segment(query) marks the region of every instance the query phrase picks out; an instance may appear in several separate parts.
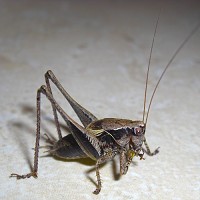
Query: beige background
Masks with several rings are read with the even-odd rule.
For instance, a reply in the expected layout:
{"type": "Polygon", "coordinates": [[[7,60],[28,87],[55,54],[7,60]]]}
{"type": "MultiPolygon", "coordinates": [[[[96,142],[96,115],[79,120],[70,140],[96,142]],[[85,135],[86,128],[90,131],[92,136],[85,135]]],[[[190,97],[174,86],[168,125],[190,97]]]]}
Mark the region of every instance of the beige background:
{"type": "MultiPolygon", "coordinates": [[[[193,28],[200,20],[200,4],[196,1],[167,1],[163,4],[159,1],[40,1],[23,1],[0,1],[0,127],[0,168],[0,199],[121,199],[132,199],[136,200],[151,199],[171,199],[176,200],[199,199],[200,195],[200,146],[200,113],[199,103],[200,95],[200,30],[194,35],[177,57],[166,74],[156,94],[149,118],[146,134],[151,148],[161,147],[159,155],[151,158],[146,156],[146,161],[141,161],[136,158],[130,168],[127,175],[118,179],[116,173],[120,172],[118,158],[113,162],[107,163],[101,170],[103,185],[100,195],[96,196],[91,193],[96,188],[90,179],[96,181],[95,172],[92,171],[94,163],[88,159],[79,161],[60,161],[50,157],[45,157],[42,148],[39,161],[39,179],[19,180],[9,178],[10,172],[25,173],[30,171],[29,163],[32,164],[35,135],[35,98],[37,88],[44,83],[44,74],[49,68],[53,71],[66,89],[76,100],[100,118],[111,117],[141,119],[142,111],[145,75],[153,33],[160,6],[162,8],[152,61],[149,85],[149,95],[163,69],[176,49],[193,28]]],[[[51,121],[52,115],[50,104],[43,97],[43,128],[41,133],[48,133],[56,136],[56,131],[51,121]]],[[[56,97],[60,103],[72,117],[76,119],[75,115],[60,94],[54,89],[56,97]]],[[[43,137],[40,145],[46,144],[43,137]]]]}

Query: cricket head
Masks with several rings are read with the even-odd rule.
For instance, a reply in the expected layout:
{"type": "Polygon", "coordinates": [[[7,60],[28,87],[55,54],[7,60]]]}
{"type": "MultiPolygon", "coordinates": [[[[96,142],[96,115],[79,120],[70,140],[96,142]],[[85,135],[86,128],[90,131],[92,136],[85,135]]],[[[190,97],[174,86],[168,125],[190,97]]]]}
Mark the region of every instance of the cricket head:
{"type": "Polygon", "coordinates": [[[135,153],[139,153],[142,149],[142,147],[145,137],[146,124],[142,121],[135,121],[135,124],[133,128],[132,129],[132,133],[131,138],[130,145],[132,149],[135,153]]]}

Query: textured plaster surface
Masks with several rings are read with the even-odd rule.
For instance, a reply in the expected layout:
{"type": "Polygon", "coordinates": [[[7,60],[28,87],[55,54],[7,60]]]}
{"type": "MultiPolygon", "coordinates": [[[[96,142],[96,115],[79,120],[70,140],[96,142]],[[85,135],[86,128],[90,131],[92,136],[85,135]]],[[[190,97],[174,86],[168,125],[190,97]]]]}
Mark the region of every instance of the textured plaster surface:
{"type": "MultiPolygon", "coordinates": [[[[100,195],[96,196],[91,193],[96,188],[92,181],[96,181],[94,162],[89,159],[69,161],[62,161],[49,157],[45,157],[44,148],[40,151],[38,179],[18,180],[9,177],[10,173],[28,173],[33,162],[33,150],[35,139],[35,107],[36,91],[44,82],[44,74],[48,69],[52,70],[69,93],[81,104],[99,118],[110,117],[137,119],[141,120],[142,116],[144,87],[145,77],[153,32],[160,7],[163,7],[155,43],[149,80],[149,96],[163,68],[181,43],[200,19],[200,4],[196,1],[167,1],[163,3],[155,1],[25,1],[0,1],[0,8],[0,153],[0,199],[102,199],[132,199],[136,200],[151,199],[196,200],[200,198],[200,103],[200,30],[195,34],[176,58],[170,67],[161,83],[154,99],[149,118],[146,134],[151,149],[160,146],[160,153],[154,157],[145,156],[146,160],[141,161],[136,157],[127,174],[119,179],[119,157],[113,162],[109,162],[100,170],[103,183],[103,187],[100,195]]],[[[43,134],[47,133],[56,137],[56,130],[52,120],[52,114],[49,102],[43,96],[42,101],[42,116],[41,145],[45,145],[43,134]]],[[[76,119],[75,115],[64,99],[53,86],[56,99],[69,115],[76,119]]]]}

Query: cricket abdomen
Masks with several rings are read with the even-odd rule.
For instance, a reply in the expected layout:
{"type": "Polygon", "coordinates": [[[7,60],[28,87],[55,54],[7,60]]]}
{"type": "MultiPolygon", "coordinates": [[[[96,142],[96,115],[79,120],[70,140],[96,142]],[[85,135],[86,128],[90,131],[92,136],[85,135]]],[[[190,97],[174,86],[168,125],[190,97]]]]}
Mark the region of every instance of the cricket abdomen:
{"type": "Polygon", "coordinates": [[[75,159],[88,157],[82,150],[72,135],[73,134],[70,134],[64,137],[60,140],[59,140],[53,145],[51,150],[49,152],[53,155],[61,158],[68,159],[75,159]]]}

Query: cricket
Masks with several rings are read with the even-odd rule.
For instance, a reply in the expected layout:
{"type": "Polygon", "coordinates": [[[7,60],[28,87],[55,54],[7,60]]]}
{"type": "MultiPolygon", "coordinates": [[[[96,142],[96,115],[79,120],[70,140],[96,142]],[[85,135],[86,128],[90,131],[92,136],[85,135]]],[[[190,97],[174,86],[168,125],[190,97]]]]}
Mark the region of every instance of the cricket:
{"type": "Polygon", "coordinates": [[[41,94],[45,95],[51,104],[58,136],[58,141],[53,141],[47,134],[47,142],[50,144],[47,152],[53,156],[59,157],[65,159],[75,159],[86,158],[88,157],[95,161],[96,175],[97,181],[96,188],[93,193],[98,194],[101,192],[102,185],[99,167],[105,162],[113,160],[116,155],[119,155],[120,175],[126,175],[133,158],[138,156],[141,161],[144,155],[153,156],[159,153],[159,147],[152,151],[150,149],[145,135],[149,114],[153,99],[161,80],[174,59],[183,47],[199,28],[200,24],[195,27],[180,45],[174,53],[162,72],[152,93],[148,106],[146,104],[150,66],[153,47],[158,25],[159,17],[158,18],[155,27],[150,51],[145,84],[144,97],[144,104],[142,118],[139,120],[112,118],[97,119],[92,113],[83,107],[69,95],[51,70],[48,70],[45,75],[45,85],[43,85],[38,89],[36,98],[37,106],[36,140],[34,150],[34,162],[33,169],[30,173],[22,175],[13,172],[10,177],[15,177],[18,179],[23,179],[32,177],[37,178],[38,170],[38,163],[40,144],[41,101],[41,94]],[[76,113],[82,124],[79,124],[70,117],[57,102],[53,95],[50,82],[54,84],[62,94],[76,113]],[[64,120],[69,130],[69,134],[63,137],[61,131],[61,126],[58,119],[58,113],[64,120]]]}

